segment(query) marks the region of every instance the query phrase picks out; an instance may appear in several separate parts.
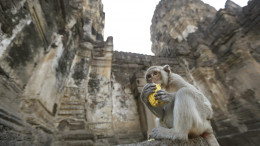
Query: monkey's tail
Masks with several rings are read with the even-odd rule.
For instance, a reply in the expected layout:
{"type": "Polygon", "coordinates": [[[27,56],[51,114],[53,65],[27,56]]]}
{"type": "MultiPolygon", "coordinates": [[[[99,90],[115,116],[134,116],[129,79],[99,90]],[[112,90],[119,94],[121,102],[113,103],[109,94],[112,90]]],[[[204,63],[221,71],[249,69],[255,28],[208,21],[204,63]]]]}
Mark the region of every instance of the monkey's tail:
{"type": "Polygon", "coordinates": [[[205,133],[207,134],[203,134],[203,136],[206,140],[210,146],[220,146],[214,134],[212,133],[205,133]]]}

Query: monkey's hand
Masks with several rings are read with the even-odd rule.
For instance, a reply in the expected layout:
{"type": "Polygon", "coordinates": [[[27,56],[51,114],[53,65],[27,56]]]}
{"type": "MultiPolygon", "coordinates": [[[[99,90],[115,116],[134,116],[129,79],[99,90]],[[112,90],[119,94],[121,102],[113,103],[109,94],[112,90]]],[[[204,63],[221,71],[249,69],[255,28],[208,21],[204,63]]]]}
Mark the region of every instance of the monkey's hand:
{"type": "Polygon", "coordinates": [[[156,116],[160,118],[162,118],[164,113],[163,108],[161,107],[152,107],[150,103],[149,102],[148,98],[150,94],[155,93],[155,91],[153,90],[157,89],[155,84],[149,83],[145,85],[142,91],[141,95],[141,99],[142,101],[151,112],[156,116]]]}
{"type": "Polygon", "coordinates": [[[142,101],[146,104],[148,103],[148,96],[156,91],[153,91],[156,89],[156,85],[151,83],[149,83],[145,85],[142,91],[141,96],[142,101]]]}
{"type": "Polygon", "coordinates": [[[174,102],[175,96],[176,93],[169,93],[163,90],[159,90],[155,95],[155,99],[160,101],[157,102],[159,103],[164,102],[166,103],[169,103],[174,102]]]}

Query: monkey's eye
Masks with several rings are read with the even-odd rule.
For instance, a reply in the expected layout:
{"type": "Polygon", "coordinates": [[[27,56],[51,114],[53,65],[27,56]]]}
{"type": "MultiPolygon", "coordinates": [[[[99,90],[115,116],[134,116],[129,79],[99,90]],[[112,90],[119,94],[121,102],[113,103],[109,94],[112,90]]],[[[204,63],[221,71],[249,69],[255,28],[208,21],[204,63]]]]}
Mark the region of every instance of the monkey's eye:
{"type": "Polygon", "coordinates": [[[148,80],[150,77],[151,79],[151,75],[147,75],[148,80]]]}
{"type": "Polygon", "coordinates": [[[158,73],[159,72],[154,72],[153,75],[157,75],[158,73]]]}

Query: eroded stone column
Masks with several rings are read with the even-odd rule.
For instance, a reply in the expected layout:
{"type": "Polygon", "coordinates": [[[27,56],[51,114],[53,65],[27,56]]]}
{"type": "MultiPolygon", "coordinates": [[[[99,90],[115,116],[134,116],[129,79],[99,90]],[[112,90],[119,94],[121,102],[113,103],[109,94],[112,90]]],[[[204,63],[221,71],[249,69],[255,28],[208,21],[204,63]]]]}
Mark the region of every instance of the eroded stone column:
{"type": "Polygon", "coordinates": [[[102,139],[102,137],[113,137],[112,112],[113,105],[111,95],[111,67],[112,61],[113,45],[113,41],[111,36],[106,42],[101,42],[94,46],[93,54],[93,58],[91,62],[90,71],[88,78],[88,88],[86,100],[86,117],[89,128],[92,131],[96,134],[102,139]]]}

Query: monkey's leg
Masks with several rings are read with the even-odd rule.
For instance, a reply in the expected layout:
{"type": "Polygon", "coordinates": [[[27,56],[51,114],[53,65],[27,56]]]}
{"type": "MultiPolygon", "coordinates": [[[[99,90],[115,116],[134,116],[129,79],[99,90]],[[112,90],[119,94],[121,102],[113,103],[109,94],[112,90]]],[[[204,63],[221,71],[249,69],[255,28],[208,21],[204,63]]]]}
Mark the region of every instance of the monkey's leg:
{"type": "Polygon", "coordinates": [[[207,133],[203,135],[203,138],[205,138],[209,145],[212,146],[219,146],[219,144],[214,134],[213,133],[212,127],[211,127],[205,132],[207,133]]]}
{"type": "MultiPolygon", "coordinates": [[[[188,135],[192,128],[194,122],[194,118],[195,116],[197,120],[200,120],[200,116],[196,108],[196,104],[193,98],[192,99],[192,94],[190,93],[190,89],[186,88],[182,88],[176,93],[174,106],[172,107],[173,113],[173,118],[172,120],[173,124],[173,128],[171,129],[160,127],[153,129],[153,130],[150,136],[151,138],[160,139],[169,139],[173,140],[177,139],[184,140],[188,140],[188,135]]],[[[163,118],[167,118],[169,117],[165,117],[163,118]]]]}
{"type": "Polygon", "coordinates": [[[189,88],[183,88],[179,90],[178,89],[177,95],[176,93],[174,108],[173,117],[173,123],[174,131],[178,134],[175,134],[175,139],[188,140],[188,135],[194,128],[195,130],[197,126],[195,125],[200,125],[200,123],[202,123],[200,115],[196,107],[196,104],[193,97],[194,96],[192,92],[189,88]]]}
{"type": "Polygon", "coordinates": [[[170,129],[162,127],[159,126],[159,127],[154,128],[149,136],[149,139],[153,138],[156,139],[169,139],[173,140],[177,138],[174,137],[176,133],[175,133],[173,129],[170,129]]]}

